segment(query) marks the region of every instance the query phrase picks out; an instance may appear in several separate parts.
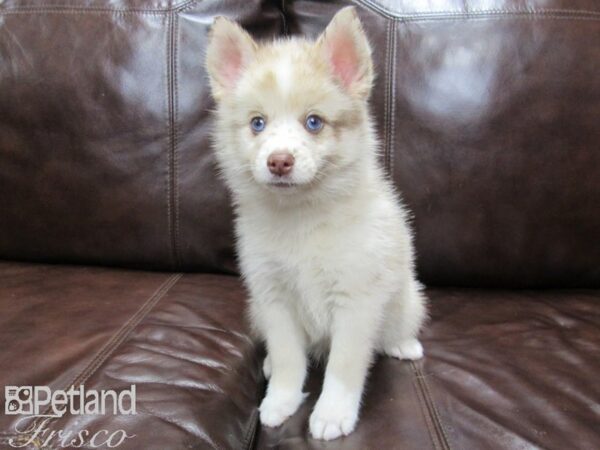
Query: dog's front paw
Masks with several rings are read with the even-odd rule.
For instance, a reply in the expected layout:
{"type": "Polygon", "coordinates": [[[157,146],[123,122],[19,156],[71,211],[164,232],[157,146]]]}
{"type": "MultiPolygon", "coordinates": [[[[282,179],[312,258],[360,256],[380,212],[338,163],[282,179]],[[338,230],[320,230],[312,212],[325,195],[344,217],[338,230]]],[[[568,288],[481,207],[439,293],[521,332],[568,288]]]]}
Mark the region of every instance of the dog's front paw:
{"type": "Polygon", "coordinates": [[[409,339],[402,341],[398,344],[385,348],[385,353],[390,356],[400,359],[405,360],[417,360],[423,357],[423,348],[420,342],[416,339],[409,339]]]}
{"type": "Polygon", "coordinates": [[[296,393],[281,391],[275,391],[267,394],[263,400],[259,408],[260,414],[260,420],[263,425],[270,427],[275,427],[279,426],[289,417],[294,414],[306,396],[301,392],[296,393]]]}
{"type": "Polygon", "coordinates": [[[313,412],[310,417],[309,424],[311,434],[314,439],[332,440],[344,435],[350,434],[355,428],[358,417],[358,406],[350,405],[345,402],[318,401],[313,412]]]}

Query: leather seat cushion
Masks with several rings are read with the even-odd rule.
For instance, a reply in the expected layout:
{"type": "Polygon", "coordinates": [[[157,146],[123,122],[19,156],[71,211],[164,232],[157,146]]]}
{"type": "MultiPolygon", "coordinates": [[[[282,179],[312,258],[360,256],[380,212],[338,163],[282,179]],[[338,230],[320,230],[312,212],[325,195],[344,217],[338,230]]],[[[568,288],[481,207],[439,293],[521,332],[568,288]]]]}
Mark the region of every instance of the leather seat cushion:
{"type": "MultiPolygon", "coordinates": [[[[352,435],[332,443],[315,442],[308,437],[307,418],[320,390],[321,369],[314,369],[305,388],[310,394],[302,409],[280,428],[257,430],[257,409],[264,385],[260,371],[260,351],[250,338],[243,316],[244,291],[238,278],[219,275],[184,275],[84,267],[35,265],[0,262],[0,350],[3,364],[2,385],[47,385],[56,390],[84,382],[87,389],[122,389],[137,385],[137,416],[69,416],[51,422],[50,429],[71,431],[121,428],[136,436],[126,448],[250,448],[257,434],[257,447],[362,449],[369,448],[434,449],[465,448],[600,448],[598,424],[600,390],[598,386],[600,335],[599,291],[591,290],[537,291],[497,291],[454,289],[430,289],[431,319],[422,336],[426,352],[425,360],[412,363],[379,357],[371,373],[358,428],[352,435]]],[[[2,443],[10,440],[16,416],[1,415],[0,426],[2,443]]]]}
{"type": "MultiPolygon", "coordinates": [[[[0,384],[4,386],[48,386],[53,389],[66,389],[72,385],[84,384],[87,390],[126,389],[136,384],[137,415],[66,416],[49,422],[48,429],[70,432],[124,429],[133,438],[118,448],[164,449],[169,448],[244,448],[250,447],[257,421],[256,410],[262,384],[258,352],[248,334],[243,313],[245,295],[238,278],[203,274],[171,274],[84,267],[40,265],[0,262],[0,359],[3,363],[0,384]]],[[[1,414],[0,419],[0,448],[14,436],[14,423],[20,416],[1,414]]]]}
{"type": "Polygon", "coordinates": [[[564,449],[585,449],[600,448],[600,385],[597,380],[600,369],[600,292],[592,290],[550,291],[495,291],[452,289],[428,291],[431,302],[431,319],[422,336],[426,354],[425,360],[413,363],[379,357],[371,373],[359,423],[354,433],[342,439],[325,444],[308,438],[307,421],[320,388],[321,370],[313,370],[307,388],[310,396],[301,411],[279,429],[262,429],[257,448],[382,449],[523,449],[527,448],[564,449]]]}

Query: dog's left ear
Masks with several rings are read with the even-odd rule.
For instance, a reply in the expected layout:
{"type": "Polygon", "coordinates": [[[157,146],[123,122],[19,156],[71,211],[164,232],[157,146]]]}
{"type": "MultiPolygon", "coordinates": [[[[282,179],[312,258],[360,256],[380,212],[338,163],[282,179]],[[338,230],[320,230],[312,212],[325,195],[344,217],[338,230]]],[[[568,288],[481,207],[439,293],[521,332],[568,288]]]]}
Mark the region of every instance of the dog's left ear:
{"type": "Polygon", "coordinates": [[[257,48],[256,43],[249,34],[236,23],[224,17],[217,17],[210,30],[206,56],[206,66],[210,79],[213,96],[218,100],[225,94],[234,89],[245,67],[253,58],[257,48]]]}
{"type": "Polygon", "coordinates": [[[370,45],[354,7],[345,7],[337,13],[317,41],[317,46],[327,60],[333,75],[340,84],[351,94],[365,98],[370,94],[373,81],[373,66],[370,45]]]}

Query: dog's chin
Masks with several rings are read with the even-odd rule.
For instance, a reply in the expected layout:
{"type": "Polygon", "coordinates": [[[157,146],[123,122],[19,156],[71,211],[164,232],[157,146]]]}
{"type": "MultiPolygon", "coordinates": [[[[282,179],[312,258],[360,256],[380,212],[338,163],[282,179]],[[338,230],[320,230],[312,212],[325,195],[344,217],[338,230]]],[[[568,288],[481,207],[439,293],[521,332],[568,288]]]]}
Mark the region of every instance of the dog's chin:
{"type": "Polygon", "coordinates": [[[300,182],[292,180],[268,180],[270,181],[257,182],[269,192],[281,195],[296,195],[310,189],[312,184],[312,180],[307,182],[300,182]]]}
{"type": "Polygon", "coordinates": [[[274,181],[272,182],[263,183],[263,186],[270,192],[283,195],[287,195],[294,194],[303,189],[306,186],[303,184],[290,181],[274,181]]]}

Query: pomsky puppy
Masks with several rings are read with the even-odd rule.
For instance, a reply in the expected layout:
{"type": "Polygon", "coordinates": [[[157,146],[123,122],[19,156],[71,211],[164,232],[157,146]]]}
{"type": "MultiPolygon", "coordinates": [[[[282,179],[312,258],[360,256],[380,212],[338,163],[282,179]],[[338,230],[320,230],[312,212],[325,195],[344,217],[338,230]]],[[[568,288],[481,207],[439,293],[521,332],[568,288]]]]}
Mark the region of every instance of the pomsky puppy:
{"type": "Polygon", "coordinates": [[[296,411],[305,397],[303,387],[310,357],[327,360],[323,389],[310,418],[309,427],[313,438],[330,440],[352,432],[357,422],[362,394],[368,370],[376,352],[402,359],[419,359],[424,352],[416,337],[426,315],[425,300],[415,276],[412,239],[405,211],[378,162],[378,143],[367,107],[374,76],[370,46],[353,6],[340,10],[316,42],[294,37],[258,45],[239,25],[219,16],[212,27],[206,58],[212,93],[217,105],[214,146],[219,168],[235,202],[237,247],[242,273],[250,293],[249,314],[253,328],[266,345],[265,375],[269,380],[266,395],[260,406],[260,421],[266,426],[277,427],[296,411]]]}

